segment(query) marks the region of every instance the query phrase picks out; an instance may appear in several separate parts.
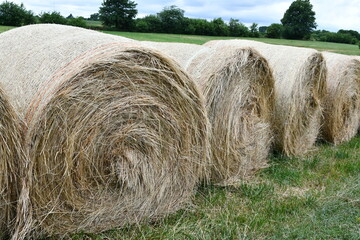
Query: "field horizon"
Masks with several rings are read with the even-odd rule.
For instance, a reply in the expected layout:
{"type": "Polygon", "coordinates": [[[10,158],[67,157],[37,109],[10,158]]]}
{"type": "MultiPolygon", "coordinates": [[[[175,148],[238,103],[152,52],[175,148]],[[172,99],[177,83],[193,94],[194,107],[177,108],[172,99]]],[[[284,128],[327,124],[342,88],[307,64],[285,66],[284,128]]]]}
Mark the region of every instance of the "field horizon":
{"type": "MultiPolygon", "coordinates": [[[[321,51],[327,51],[341,54],[350,55],[360,55],[360,50],[358,45],[338,43],[303,40],[272,39],[270,38],[254,38],[232,37],[209,36],[199,35],[170,34],[162,33],[146,33],[132,32],[110,31],[101,31],[105,33],[130,38],[135,40],[144,41],[171,42],[192,43],[202,45],[208,41],[215,40],[237,39],[252,40],[262,42],[270,44],[291,46],[298,47],[312,48],[321,51]]],[[[0,26],[0,33],[4,32],[11,29],[16,28],[9,26],[0,26]]]]}

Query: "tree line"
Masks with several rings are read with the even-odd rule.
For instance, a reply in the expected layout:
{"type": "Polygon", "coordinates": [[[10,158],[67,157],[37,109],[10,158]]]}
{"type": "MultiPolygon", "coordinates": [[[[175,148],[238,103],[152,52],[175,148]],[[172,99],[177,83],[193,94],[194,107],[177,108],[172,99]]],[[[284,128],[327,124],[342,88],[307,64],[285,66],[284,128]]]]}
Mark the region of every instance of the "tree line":
{"type": "Polygon", "coordinates": [[[6,1],[0,4],[0,25],[11,26],[20,26],[39,23],[54,23],[82,27],[86,27],[86,23],[85,18],[81,17],[75,17],[71,14],[67,17],[62,16],[60,12],[55,11],[51,12],[43,12],[39,15],[35,15],[31,10],[27,10],[22,3],[19,5],[15,3],[6,1]]]}
{"type": "Polygon", "coordinates": [[[20,26],[29,24],[40,23],[50,23],[65,24],[82,27],[95,28],[92,26],[87,26],[86,20],[101,21],[103,26],[94,27],[100,30],[115,30],[141,32],[182,34],[201,35],[222,36],[245,37],[259,37],[312,40],[354,44],[359,43],[360,48],[360,35],[357,31],[351,30],[340,30],[336,33],[323,30],[315,30],[317,26],[313,7],[309,0],[295,0],[286,11],[280,23],[275,23],[268,26],[259,26],[254,22],[249,28],[238,19],[232,18],[228,21],[225,21],[221,18],[214,18],[213,20],[199,19],[185,17],[185,11],[177,6],[168,6],[163,8],[160,12],[146,16],[142,18],[135,18],[138,12],[136,8],[137,4],[133,1],[129,0],[104,0],[97,13],[91,14],[90,18],[86,19],[82,17],[73,17],[71,14],[65,18],[58,12],[44,12],[37,16],[32,11],[26,10],[23,4],[18,5],[14,3],[6,1],[0,5],[0,25],[20,26]]]}

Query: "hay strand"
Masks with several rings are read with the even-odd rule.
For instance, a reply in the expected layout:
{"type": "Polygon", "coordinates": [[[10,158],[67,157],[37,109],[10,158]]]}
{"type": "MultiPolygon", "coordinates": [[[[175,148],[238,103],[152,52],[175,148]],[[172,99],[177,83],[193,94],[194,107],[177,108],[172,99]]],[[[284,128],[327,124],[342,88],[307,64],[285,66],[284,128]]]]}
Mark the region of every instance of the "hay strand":
{"type": "Polygon", "coordinates": [[[200,178],[204,174],[208,145],[208,122],[203,100],[195,84],[175,63],[159,53],[140,46],[137,42],[78,28],[55,25],[36,25],[15,29],[0,35],[0,49],[6,49],[0,57],[2,63],[8,62],[9,68],[0,69],[0,79],[8,88],[11,100],[14,104],[19,115],[24,118],[26,125],[24,130],[26,151],[31,161],[27,176],[28,192],[32,218],[18,220],[18,227],[14,239],[29,236],[53,235],[62,236],[81,231],[97,233],[108,229],[159,217],[175,211],[188,203],[200,178]]]}
{"type": "Polygon", "coordinates": [[[21,186],[21,173],[19,170],[19,166],[26,165],[25,156],[22,150],[20,130],[21,128],[21,124],[20,120],[16,114],[13,107],[8,101],[8,97],[0,87],[0,134],[1,138],[0,145],[0,152],[1,156],[0,161],[0,239],[6,239],[13,229],[13,225],[15,221],[17,202],[20,196],[21,186]]]}
{"type": "Polygon", "coordinates": [[[273,128],[275,135],[275,149],[287,155],[301,156],[311,150],[318,136],[321,124],[323,105],[324,98],[326,94],[326,65],[322,55],[315,50],[311,49],[300,48],[266,44],[254,41],[236,40],[230,40],[228,41],[210,41],[204,45],[211,47],[227,47],[231,46],[244,47],[253,47],[268,60],[270,67],[272,68],[275,80],[275,106],[273,122],[273,128]]]}

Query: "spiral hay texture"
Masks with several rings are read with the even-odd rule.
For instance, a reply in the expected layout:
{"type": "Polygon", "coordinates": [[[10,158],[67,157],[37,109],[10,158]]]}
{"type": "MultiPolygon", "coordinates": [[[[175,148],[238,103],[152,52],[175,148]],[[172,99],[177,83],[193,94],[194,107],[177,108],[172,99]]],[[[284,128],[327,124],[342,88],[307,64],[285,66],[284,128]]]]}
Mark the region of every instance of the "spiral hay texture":
{"type": "Polygon", "coordinates": [[[268,60],[270,67],[272,68],[275,80],[275,106],[273,122],[273,127],[275,138],[275,149],[282,152],[287,155],[303,155],[311,149],[317,138],[319,133],[322,120],[323,101],[326,94],[326,65],[322,55],[317,51],[310,49],[273,45],[252,41],[230,40],[228,41],[210,41],[204,45],[211,47],[253,47],[268,60]]]}
{"type": "Polygon", "coordinates": [[[17,200],[19,199],[21,187],[20,180],[21,172],[19,171],[19,166],[26,164],[25,160],[25,156],[22,150],[20,133],[21,125],[18,117],[14,111],[13,106],[9,103],[7,95],[0,88],[0,134],[1,138],[0,145],[0,152],[1,156],[0,161],[0,240],[6,237],[11,233],[15,217],[17,204],[17,200]]]}
{"type": "Polygon", "coordinates": [[[177,65],[159,53],[149,50],[130,40],[78,28],[55,25],[35,25],[15,29],[0,35],[0,49],[4,49],[0,61],[8,65],[0,70],[0,78],[7,88],[20,116],[24,118],[27,126],[24,130],[26,151],[30,160],[27,180],[29,187],[29,207],[33,210],[27,219],[20,219],[14,239],[26,236],[53,235],[61,236],[80,231],[99,232],[126,224],[160,217],[177,210],[187,204],[200,177],[204,174],[208,145],[208,122],[203,101],[195,85],[177,65]]]}
{"type": "Polygon", "coordinates": [[[208,115],[212,126],[212,136],[211,140],[212,158],[214,164],[211,177],[213,182],[224,185],[234,184],[253,175],[258,170],[267,166],[267,159],[272,138],[272,133],[270,127],[274,101],[274,81],[269,67],[266,60],[251,48],[236,49],[232,48],[223,48],[211,49],[207,47],[189,44],[167,43],[151,43],[147,44],[163,51],[176,59],[190,74],[199,84],[205,96],[208,115]]]}
{"type": "Polygon", "coordinates": [[[328,68],[327,81],[327,89],[328,93],[325,102],[325,106],[323,130],[323,138],[327,141],[338,144],[349,140],[357,134],[360,118],[360,60],[352,56],[348,56],[327,52],[323,53],[328,68]]]}

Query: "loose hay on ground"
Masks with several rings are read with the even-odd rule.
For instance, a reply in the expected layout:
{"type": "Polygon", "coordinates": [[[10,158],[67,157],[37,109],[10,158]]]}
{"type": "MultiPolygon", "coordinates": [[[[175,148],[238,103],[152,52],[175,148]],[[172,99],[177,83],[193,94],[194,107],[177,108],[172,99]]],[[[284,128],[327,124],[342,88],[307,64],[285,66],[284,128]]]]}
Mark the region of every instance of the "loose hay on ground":
{"type": "Polygon", "coordinates": [[[327,91],[328,93],[325,99],[325,106],[322,136],[325,140],[335,144],[339,144],[349,140],[357,134],[360,118],[360,60],[352,56],[347,56],[328,52],[324,52],[323,54],[325,58],[328,69],[327,80],[327,91]]]}
{"type": "Polygon", "coordinates": [[[266,44],[254,41],[236,40],[231,40],[227,41],[211,41],[205,44],[208,47],[253,47],[268,60],[269,64],[273,71],[275,82],[275,106],[273,122],[273,128],[275,136],[275,149],[282,152],[287,155],[302,155],[308,152],[313,146],[318,136],[322,120],[323,103],[326,92],[326,65],[322,55],[315,50],[311,49],[266,44]]]}
{"type": "Polygon", "coordinates": [[[207,47],[192,44],[147,42],[146,44],[156,48],[170,55],[183,66],[197,82],[205,95],[207,110],[212,127],[212,136],[211,140],[212,158],[214,165],[211,177],[213,182],[224,185],[237,183],[241,180],[251,176],[258,170],[267,166],[267,159],[272,138],[272,133],[270,127],[274,101],[274,82],[272,74],[266,60],[257,52],[250,48],[221,48],[211,49],[207,47]]]}
{"type": "Polygon", "coordinates": [[[0,80],[6,88],[19,116],[25,120],[24,136],[25,148],[30,160],[27,175],[28,195],[30,204],[24,206],[18,217],[18,224],[14,239],[26,236],[53,235],[61,236],[80,231],[99,232],[126,224],[160,217],[177,210],[189,202],[199,178],[203,177],[208,147],[208,122],[202,97],[193,81],[173,62],[161,54],[143,47],[138,43],[130,40],[78,28],[55,25],[35,25],[15,29],[0,35],[1,63],[0,80]],[[28,212],[27,207],[33,211],[28,212]]]}

